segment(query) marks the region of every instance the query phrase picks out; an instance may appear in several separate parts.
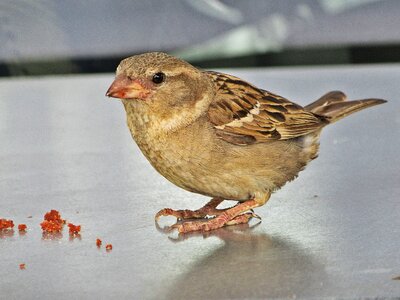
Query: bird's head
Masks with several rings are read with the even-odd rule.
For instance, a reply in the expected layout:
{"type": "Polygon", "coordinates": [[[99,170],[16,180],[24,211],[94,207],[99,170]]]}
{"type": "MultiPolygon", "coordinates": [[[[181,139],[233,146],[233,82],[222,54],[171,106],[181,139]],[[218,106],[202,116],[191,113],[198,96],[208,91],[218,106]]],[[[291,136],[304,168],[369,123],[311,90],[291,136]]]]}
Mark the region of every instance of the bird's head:
{"type": "Polygon", "coordinates": [[[182,60],[160,52],[153,52],[134,56],[122,60],[117,69],[116,74],[116,78],[109,88],[106,94],[107,96],[121,99],[126,107],[132,106],[153,117],[166,126],[173,127],[192,121],[206,111],[214,95],[214,91],[212,83],[208,76],[188,63],[182,60]]]}

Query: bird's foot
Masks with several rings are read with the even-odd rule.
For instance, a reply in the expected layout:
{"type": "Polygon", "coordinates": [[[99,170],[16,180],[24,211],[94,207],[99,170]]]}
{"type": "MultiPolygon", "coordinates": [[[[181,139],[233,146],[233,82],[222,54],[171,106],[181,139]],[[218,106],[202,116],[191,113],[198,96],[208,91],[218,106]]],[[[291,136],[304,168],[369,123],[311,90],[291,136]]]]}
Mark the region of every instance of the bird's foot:
{"type": "Polygon", "coordinates": [[[224,200],[220,198],[214,198],[203,207],[197,210],[174,210],[170,208],[166,208],[161,210],[156,214],[155,218],[156,222],[162,216],[175,216],[178,220],[193,219],[201,219],[207,216],[214,216],[223,213],[226,209],[216,209],[216,207],[224,200]]]}
{"type": "Polygon", "coordinates": [[[177,229],[179,233],[187,233],[195,231],[202,231],[204,232],[214,230],[226,226],[236,225],[243,224],[247,224],[252,218],[256,218],[261,219],[257,214],[251,212],[245,213],[237,216],[230,220],[226,222],[220,220],[216,220],[216,218],[206,221],[198,220],[200,221],[187,221],[177,224],[172,225],[170,229],[177,229]]]}
{"type": "Polygon", "coordinates": [[[196,231],[208,231],[220,228],[224,226],[242,224],[248,223],[250,219],[255,218],[261,219],[259,216],[252,212],[245,212],[260,205],[254,200],[249,200],[226,210],[214,218],[205,221],[201,220],[197,221],[187,221],[173,225],[170,229],[177,229],[181,233],[186,233],[196,231]]]}

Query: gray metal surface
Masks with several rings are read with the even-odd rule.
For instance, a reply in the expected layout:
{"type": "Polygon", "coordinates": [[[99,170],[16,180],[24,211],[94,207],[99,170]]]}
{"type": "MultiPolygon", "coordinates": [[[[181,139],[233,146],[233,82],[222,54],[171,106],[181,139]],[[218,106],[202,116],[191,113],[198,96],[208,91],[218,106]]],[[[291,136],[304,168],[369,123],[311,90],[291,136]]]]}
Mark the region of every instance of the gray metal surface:
{"type": "Polygon", "coordinates": [[[49,77],[22,79],[1,79],[0,87],[0,218],[11,218],[17,223],[26,223],[29,229],[26,235],[20,236],[16,229],[12,236],[0,235],[0,299],[76,299],[80,298],[151,299],[291,298],[351,298],[400,296],[400,281],[391,279],[400,275],[400,185],[399,147],[400,143],[400,65],[382,66],[239,70],[230,72],[305,105],[332,88],[345,90],[351,98],[380,97],[390,100],[387,104],[358,113],[325,129],[322,135],[320,156],[294,181],[275,194],[267,205],[256,211],[263,217],[262,223],[250,229],[245,226],[222,229],[205,235],[187,235],[177,242],[155,229],[153,215],[162,207],[195,208],[202,206],[208,199],[176,188],[155,172],[132,141],[125,124],[124,112],[120,102],[103,97],[114,75],[49,77]],[[80,239],[70,239],[66,228],[59,239],[43,239],[39,224],[45,212],[53,208],[59,210],[64,218],[83,227],[80,239]],[[95,241],[98,237],[114,246],[111,252],[96,248],[95,241]],[[26,263],[26,270],[19,270],[19,263],[26,263]]]}

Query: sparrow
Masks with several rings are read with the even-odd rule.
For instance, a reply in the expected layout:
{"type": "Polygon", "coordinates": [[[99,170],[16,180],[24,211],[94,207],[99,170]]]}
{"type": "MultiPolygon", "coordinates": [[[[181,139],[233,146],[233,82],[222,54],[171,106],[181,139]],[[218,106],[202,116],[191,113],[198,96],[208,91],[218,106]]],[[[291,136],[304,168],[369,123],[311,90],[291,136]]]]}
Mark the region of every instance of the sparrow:
{"type": "Polygon", "coordinates": [[[247,223],[252,217],[258,217],[252,210],[267,203],[273,192],[295,178],[302,169],[318,155],[320,133],[324,127],[360,110],[387,102],[381,99],[370,99],[347,101],[346,95],[339,91],[331,91],[309,105],[303,107],[267,90],[261,89],[237,77],[219,72],[200,70],[185,61],[161,52],[153,52],[133,56],[122,60],[117,68],[115,78],[105,96],[121,99],[126,111],[127,124],[133,138],[144,155],[156,170],[174,184],[188,191],[211,197],[211,201],[198,210],[174,210],[167,207],[156,214],[156,221],[161,216],[174,216],[181,221],[172,226],[182,233],[213,230],[224,226],[247,223]],[[216,208],[223,200],[234,200],[238,203],[230,208],[222,209],[216,208]]]}

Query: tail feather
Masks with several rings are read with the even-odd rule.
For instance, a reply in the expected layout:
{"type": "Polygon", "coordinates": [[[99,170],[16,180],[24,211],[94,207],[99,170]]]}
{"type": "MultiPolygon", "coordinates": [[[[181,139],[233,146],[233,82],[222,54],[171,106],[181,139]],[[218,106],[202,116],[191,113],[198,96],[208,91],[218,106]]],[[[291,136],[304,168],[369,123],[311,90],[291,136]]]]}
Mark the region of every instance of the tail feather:
{"type": "Polygon", "coordinates": [[[347,100],[347,97],[343,92],[339,91],[331,91],[324,95],[314,102],[304,107],[307,111],[311,111],[312,112],[317,113],[316,109],[326,106],[330,104],[339,102],[343,102],[347,100]]]}
{"type": "Polygon", "coordinates": [[[346,101],[346,97],[344,93],[337,91],[332,92],[328,93],[316,101],[306,106],[305,105],[305,109],[317,115],[323,116],[329,123],[335,122],[351,114],[366,108],[370,107],[387,102],[386,100],[378,99],[366,99],[362,100],[346,101]]]}

